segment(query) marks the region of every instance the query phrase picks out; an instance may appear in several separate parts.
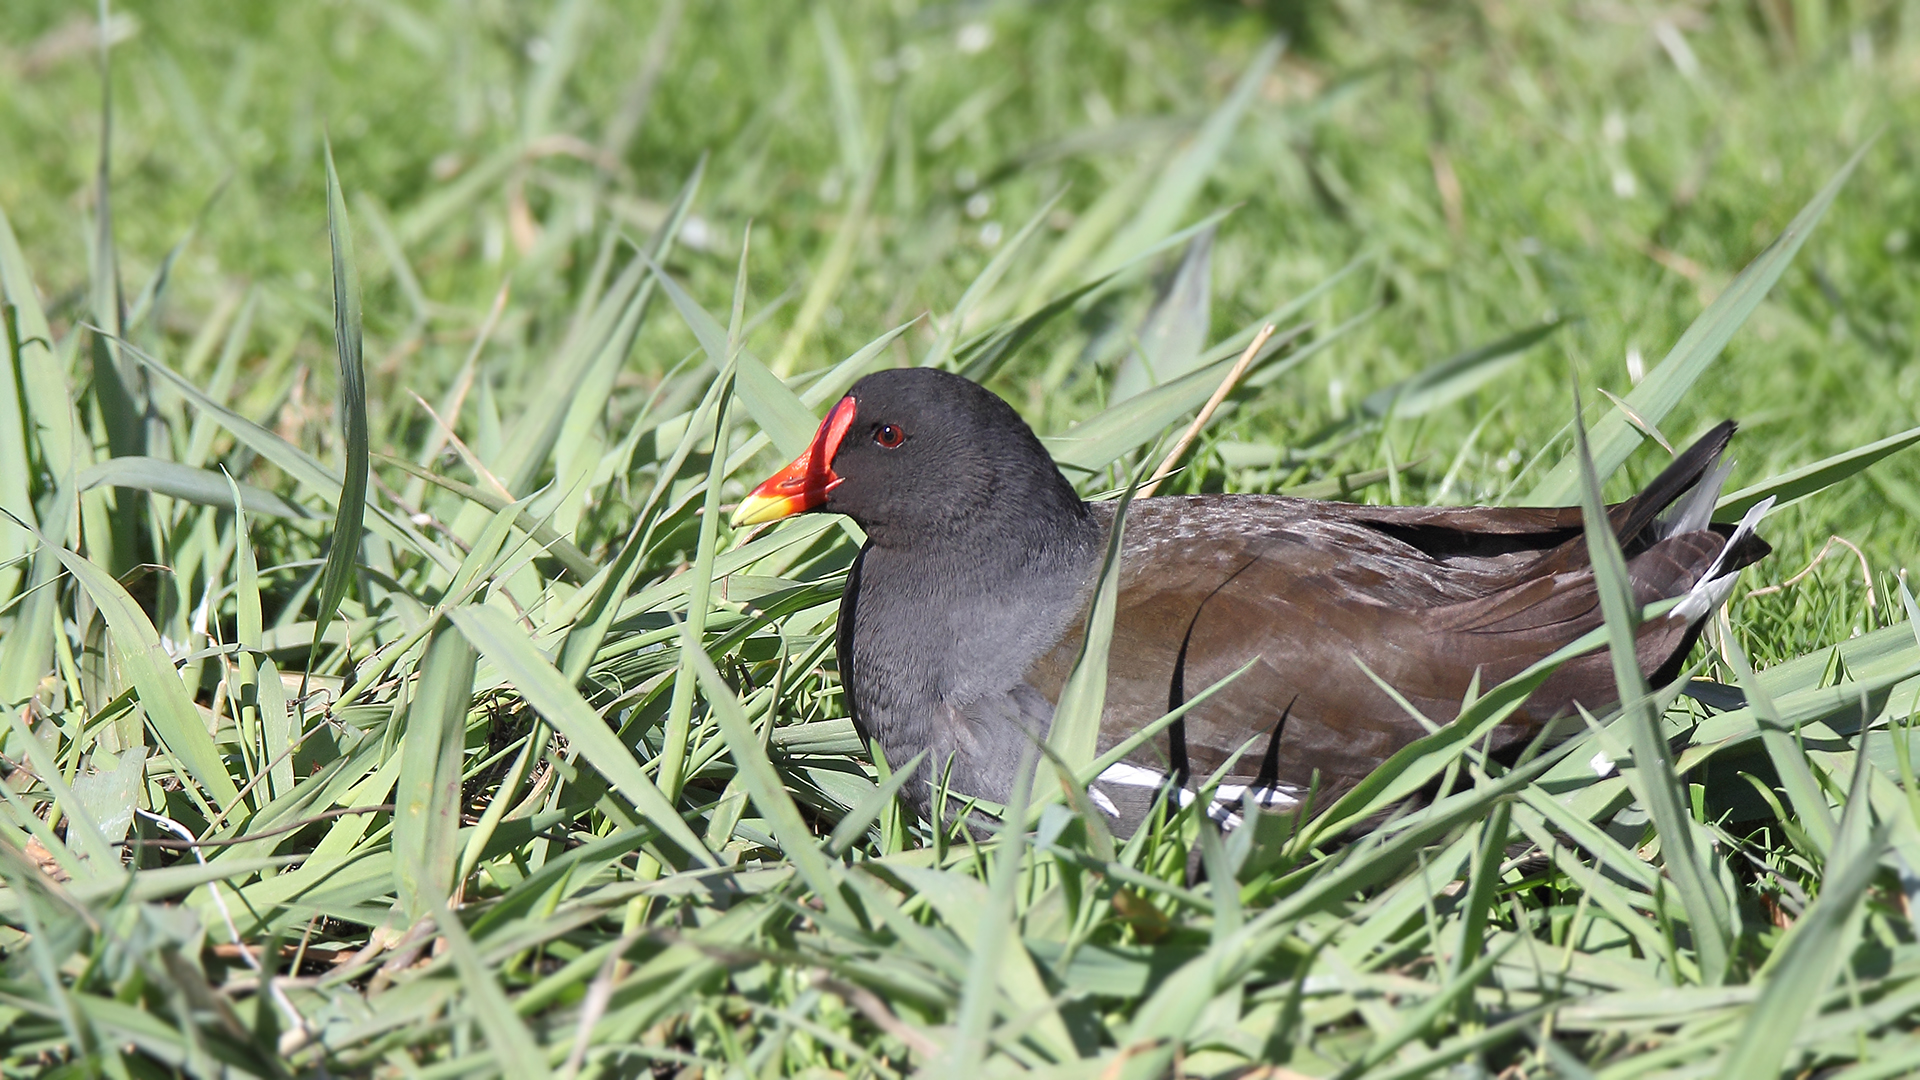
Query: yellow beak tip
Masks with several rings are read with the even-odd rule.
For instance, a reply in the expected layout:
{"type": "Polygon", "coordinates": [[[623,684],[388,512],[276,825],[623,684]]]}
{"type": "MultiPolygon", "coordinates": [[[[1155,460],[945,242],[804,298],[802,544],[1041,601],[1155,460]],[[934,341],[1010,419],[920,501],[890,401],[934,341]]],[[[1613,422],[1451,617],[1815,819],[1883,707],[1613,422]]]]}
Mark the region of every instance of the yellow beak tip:
{"type": "Polygon", "coordinates": [[[749,496],[741,502],[730,519],[730,525],[734,528],[759,524],[788,516],[793,512],[789,507],[790,500],[755,496],[749,496]]]}

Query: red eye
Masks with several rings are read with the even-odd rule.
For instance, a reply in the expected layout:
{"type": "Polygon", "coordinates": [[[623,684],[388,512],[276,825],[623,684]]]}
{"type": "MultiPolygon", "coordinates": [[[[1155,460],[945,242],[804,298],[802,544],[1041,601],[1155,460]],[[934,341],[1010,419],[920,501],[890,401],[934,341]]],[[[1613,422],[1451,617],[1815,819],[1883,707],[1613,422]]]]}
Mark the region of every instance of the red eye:
{"type": "Polygon", "coordinates": [[[905,440],[906,434],[903,430],[893,424],[883,424],[876,428],[873,435],[874,441],[883,448],[892,449],[899,447],[905,440]]]}

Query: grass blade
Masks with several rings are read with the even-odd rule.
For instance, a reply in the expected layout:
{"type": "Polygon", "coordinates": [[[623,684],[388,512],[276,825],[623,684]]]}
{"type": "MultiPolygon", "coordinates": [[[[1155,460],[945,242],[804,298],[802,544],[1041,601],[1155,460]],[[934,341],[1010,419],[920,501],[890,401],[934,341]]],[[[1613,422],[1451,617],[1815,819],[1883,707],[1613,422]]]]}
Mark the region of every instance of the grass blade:
{"type": "Polygon", "coordinates": [[[527,635],[507,614],[485,606],[463,606],[448,611],[448,616],[468,639],[514,686],[543,718],[579,751],[580,758],[598,771],[654,825],[690,855],[711,867],[717,861],[641,768],[632,751],[622,744],[605,721],[551,663],[541,654],[527,635]]]}
{"type": "Polygon", "coordinates": [[[1660,835],[1663,860],[1687,912],[1702,976],[1709,985],[1721,984],[1728,974],[1735,919],[1708,866],[1706,854],[1699,850],[1677,776],[1636,655],[1635,643],[1639,617],[1626,564],[1611,527],[1600,491],[1599,476],[1588,455],[1586,430],[1576,423],[1574,433],[1586,538],[1634,761],[1635,789],[1660,835]]]}
{"type": "Polygon", "coordinates": [[[838,885],[835,872],[781,780],[731,687],[726,683],[684,622],[680,628],[681,646],[691,665],[751,800],[770,823],[785,855],[792,861],[801,878],[832,914],[858,925],[838,885]]]}
{"type": "Polygon", "coordinates": [[[145,611],[120,583],[97,564],[56,544],[46,545],[96,604],[121,652],[121,663],[133,682],[148,719],[166,747],[218,807],[228,808],[239,795],[201,716],[145,611]]]}
{"type": "MultiPolygon", "coordinates": [[[[1657,426],[1681,400],[1776,283],[1871,146],[1872,140],[1860,147],[1757,259],[1750,263],[1682,335],[1664,360],[1626,395],[1624,407],[1616,406],[1591,428],[1592,468],[1604,480],[1627,459],[1644,437],[1628,417],[1630,412],[1657,426]]],[[[1576,454],[1568,454],[1534,486],[1522,502],[1536,506],[1572,505],[1580,495],[1582,466],[1576,454]]]]}
{"type": "Polygon", "coordinates": [[[461,986],[478,1014],[485,1037],[499,1057],[499,1067],[503,1076],[537,1078],[549,1076],[548,1063],[527,1027],[497,982],[494,970],[481,955],[456,913],[441,903],[435,903],[431,909],[460,976],[461,986]]]}
{"type": "Polygon", "coordinates": [[[329,549],[323,567],[307,669],[310,673],[322,647],[323,633],[344,599],[360,556],[360,542],[365,516],[370,463],[366,391],[363,367],[360,298],[348,220],[329,140],[325,147],[329,234],[332,257],[335,348],[340,372],[340,409],[346,465],[329,549]]]}
{"type": "Polygon", "coordinates": [[[1244,71],[1227,99],[1209,116],[1194,139],[1166,168],[1135,212],[1129,224],[1111,239],[1101,255],[1093,260],[1097,276],[1116,269],[1169,233],[1186,213],[1189,204],[1212,173],[1236,129],[1283,50],[1283,41],[1274,38],[1263,45],[1244,71]]]}
{"type": "Polygon", "coordinates": [[[1824,878],[1819,896],[1792,928],[1789,938],[1779,949],[1758,1001],[1753,1004],[1740,1035],[1734,1039],[1717,1075],[1725,1080],[1778,1076],[1806,1020],[1848,954],[1843,947],[1855,911],[1878,869],[1889,826],[1883,824],[1874,830],[1868,843],[1855,851],[1824,878]]]}
{"type": "Polygon", "coordinates": [[[472,700],[476,657],[473,648],[455,627],[443,625],[428,641],[400,747],[400,773],[394,790],[393,863],[398,900],[410,925],[452,895],[460,826],[462,766],[467,714],[472,700]]]}
{"type": "Polygon", "coordinates": [[[1073,776],[1083,770],[1095,757],[1108,677],[1108,654],[1113,631],[1121,573],[1121,550],[1127,509],[1138,486],[1138,476],[1116,505],[1106,552],[1093,603],[1087,619],[1079,656],[1060,694],[1046,742],[1068,769],[1060,779],[1071,784],[1073,776]]]}
{"type": "Polygon", "coordinates": [[[1215,228],[1209,227],[1192,238],[1175,272],[1139,329],[1136,346],[1121,362],[1109,394],[1109,401],[1123,401],[1138,393],[1186,374],[1201,361],[1207,343],[1211,310],[1211,275],[1215,228]]]}
{"type": "Polygon", "coordinates": [[[1862,471],[1888,456],[1920,442],[1920,426],[1784,473],[1722,497],[1716,505],[1715,517],[1719,520],[1734,521],[1759,502],[1770,497],[1778,499],[1780,505],[1814,494],[1862,471]]]}

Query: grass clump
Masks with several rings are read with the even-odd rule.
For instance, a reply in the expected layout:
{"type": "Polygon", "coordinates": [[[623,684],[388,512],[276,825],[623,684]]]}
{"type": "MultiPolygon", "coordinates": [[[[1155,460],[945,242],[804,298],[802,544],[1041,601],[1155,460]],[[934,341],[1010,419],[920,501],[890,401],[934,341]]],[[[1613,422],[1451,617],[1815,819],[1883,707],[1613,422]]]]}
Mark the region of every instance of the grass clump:
{"type": "Polygon", "coordinates": [[[999,11],[893,4],[786,11],[701,5],[312,5],[264,16],[207,2],[108,11],[104,100],[94,14],[35,0],[13,13],[0,69],[0,282],[8,318],[0,396],[0,755],[0,1069],[46,1075],[901,1074],[922,1069],[1224,1075],[1896,1075],[1920,1065],[1912,896],[1920,813],[1908,738],[1920,658],[1902,566],[1915,556],[1911,291],[1909,136],[1917,49],[1905,8],[1758,3],[1676,13],[1316,6],[1286,47],[1259,12],[1068,5],[999,11]],[[1726,518],[1771,495],[1773,556],[1718,618],[1689,694],[1626,695],[1632,706],[1513,766],[1475,749],[1526,680],[1496,689],[1314,820],[1267,820],[1221,839],[1190,810],[1120,842],[1055,800],[994,839],[912,823],[849,721],[829,656],[850,531],[828,518],[735,535],[719,513],[860,374],[884,363],[938,363],[987,381],[1026,410],[1085,492],[1109,491],[1163,456],[1264,324],[1279,328],[1161,491],[1272,490],[1388,501],[1575,501],[1636,484],[1693,430],[1729,413],[1747,422],[1726,518]],[[1348,844],[1342,832],[1444,776],[1447,794],[1348,844]],[[1568,378],[1602,390],[1574,427],[1568,378]]]}

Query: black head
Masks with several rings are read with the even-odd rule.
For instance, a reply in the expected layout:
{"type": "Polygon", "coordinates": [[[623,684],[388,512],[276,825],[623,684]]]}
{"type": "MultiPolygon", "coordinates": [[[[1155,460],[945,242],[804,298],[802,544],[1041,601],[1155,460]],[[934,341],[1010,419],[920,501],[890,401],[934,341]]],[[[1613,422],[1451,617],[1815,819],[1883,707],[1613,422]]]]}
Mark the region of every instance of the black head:
{"type": "Polygon", "coordinates": [[[885,370],[861,379],[832,410],[806,453],[755,490],[736,515],[736,523],[762,521],[811,510],[843,513],[853,518],[880,546],[918,546],[991,529],[998,531],[1083,518],[1086,509],[1025,421],[997,395],[958,375],[927,368],[885,370]]]}

